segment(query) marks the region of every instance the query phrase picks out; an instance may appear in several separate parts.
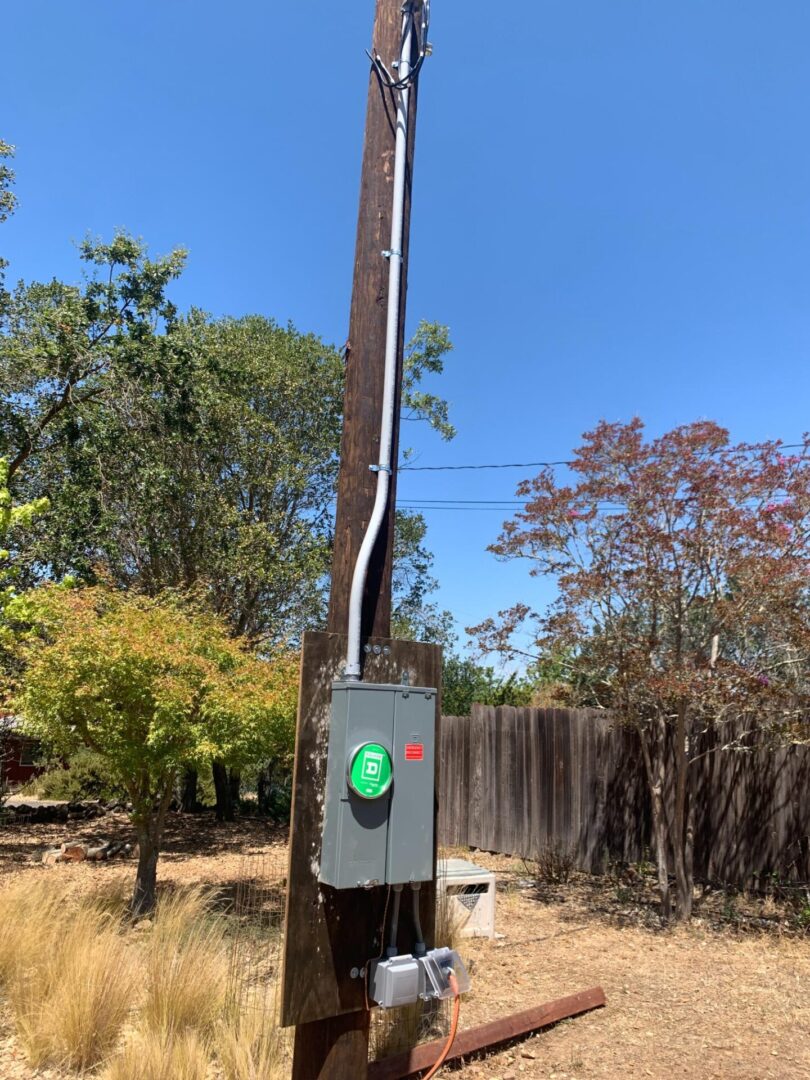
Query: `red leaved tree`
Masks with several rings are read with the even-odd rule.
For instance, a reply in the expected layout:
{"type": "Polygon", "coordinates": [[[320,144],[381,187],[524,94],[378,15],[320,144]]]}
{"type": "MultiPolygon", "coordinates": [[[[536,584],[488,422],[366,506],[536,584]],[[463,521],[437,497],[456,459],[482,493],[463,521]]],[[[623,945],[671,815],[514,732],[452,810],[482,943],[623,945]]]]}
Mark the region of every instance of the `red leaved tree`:
{"type": "Polygon", "coordinates": [[[502,559],[526,558],[532,575],[555,577],[559,598],[541,615],[523,603],[471,629],[484,649],[516,657],[515,630],[532,624],[535,657],[566,656],[571,702],[608,708],[638,731],[651,798],[663,917],[670,918],[669,869],[675,874],[675,917],[690,917],[694,888],[695,762],[706,753],[744,748],[754,728],[793,738],[803,731],[810,699],[810,436],[799,449],[786,450],[780,443],[730,446],[728,432],[712,422],[693,423],[646,442],[642,422],[625,424],[600,423],[575,453],[572,484],[558,483],[550,468],[517,488],[527,505],[504,528],[492,551],[502,559]]]}

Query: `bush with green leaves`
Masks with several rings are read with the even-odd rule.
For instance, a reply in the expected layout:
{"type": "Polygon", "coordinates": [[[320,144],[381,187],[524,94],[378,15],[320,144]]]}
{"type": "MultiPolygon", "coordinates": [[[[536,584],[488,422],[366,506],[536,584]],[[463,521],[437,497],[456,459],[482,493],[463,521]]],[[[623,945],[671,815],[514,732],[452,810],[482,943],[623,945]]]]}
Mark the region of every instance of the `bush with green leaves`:
{"type": "Polygon", "coordinates": [[[86,747],[79,747],[65,763],[52,763],[36,782],[38,798],[74,802],[97,799],[105,801],[126,799],[126,791],[123,785],[112,772],[106,758],[102,755],[86,747]]]}
{"type": "Polygon", "coordinates": [[[59,754],[69,756],[83,746],[97,753],[126,791],[139,844],[139,861],[132,906],[137,915],[154,907],[157,863],[167,814],[178,777],[185,765],[204,766],[218,758],[236,768],[255,760],[277,760],[287,766],[293,753],[297,691],[298,659],[288,651],[258,658],[230,635],[222,619],[185,608],[175,599],[154,599],[101,586],[83,589],[64,589],[48,586],[34,591],[30,600],[41,636],[29,640],[23,685],[15,703],[28,733],[59,754]]]}

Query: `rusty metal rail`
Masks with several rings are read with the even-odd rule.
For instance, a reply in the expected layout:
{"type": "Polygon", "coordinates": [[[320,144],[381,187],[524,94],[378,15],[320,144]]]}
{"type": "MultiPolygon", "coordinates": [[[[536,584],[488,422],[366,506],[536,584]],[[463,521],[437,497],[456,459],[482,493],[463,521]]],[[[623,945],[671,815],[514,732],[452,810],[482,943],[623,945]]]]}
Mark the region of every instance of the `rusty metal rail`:
{"type": "MultiPolygon", "coordinates": [[[[460,1032],[446,1061],[450,1061],[485,1050],[521,1037],[565,1019],[606,1006],[606,997],[601,987],[594,988],[572,995],[460,1032]]],[[[417,1046],[403,1053],[368,1064],[368,1080],[401,1080],[429,1067],[434,1063],[444,1047],[445,1039],[435,1041],[417,1046]]]]}

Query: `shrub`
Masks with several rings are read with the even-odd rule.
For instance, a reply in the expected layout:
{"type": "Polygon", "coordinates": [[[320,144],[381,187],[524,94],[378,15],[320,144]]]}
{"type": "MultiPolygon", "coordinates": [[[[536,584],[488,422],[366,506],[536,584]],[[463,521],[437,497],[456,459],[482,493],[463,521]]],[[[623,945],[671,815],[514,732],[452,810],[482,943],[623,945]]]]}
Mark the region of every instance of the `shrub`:
{"type": "Polygon", "coordinates": [[[557,842],[546,845],[541,849],[535,861],[536,871],[536,876],[539,882],[550,885],[558,885],[567,884],[575,867],[576,857],[574,849],[557,842]]]}
{"type": "Polygon", "coordinates": [[[70,756],[67,766],[56,765],[48,769],[36,782],[37,791],[40,798],[76,802],[86,799],[98,799],[109,801],[126,798],[125,790],[112,774],[106,761],[101,755],[87,748],[80,748],[70,756]]]}

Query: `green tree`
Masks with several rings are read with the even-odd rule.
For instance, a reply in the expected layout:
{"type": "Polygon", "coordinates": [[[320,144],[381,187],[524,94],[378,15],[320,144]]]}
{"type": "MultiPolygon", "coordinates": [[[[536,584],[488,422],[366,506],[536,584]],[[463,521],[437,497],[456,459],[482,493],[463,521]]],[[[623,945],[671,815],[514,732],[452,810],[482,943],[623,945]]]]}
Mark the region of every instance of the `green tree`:
{"type": "Polygon", "coordinates": [[[526,706],[532,703],[535,687],[531,679],[514,673],[507,676],[499,676],[493,667],[483,666],[472,659],[450,654],[444,660],[442,680],[442,713],[451,716],[469,716],[473,704],[496,706],[526,706]]]}
{"type": "MultiPolygon", "coordinates": [[[[121,369],[108,375],[117,385],[83,414],[66,417],[64,433],[40,456],[25,492],[49,494],[53,510],[28,547],[28,564],[57,577],[70,572],[91,583],[100,569],[115,582],[156,595],[168,587],[204,590],[213,609],[225,616],[235,632],[261,642],[293,638],[322,619],[331,553],[331,518],[338,461],[344,369],[336,351],[315,337],[258,316],[214,321],[195,311],[141,346],[147,356],[133,377],[121,369]]],[[[432,556],[425,547],[426,524],[420,514],[397,513],[395,596],[397,633],[449,640],[449,616],[428,601],[437,584],[430,572],[432,556]]],[[[448,438],[447,405],[429,394],[415,399],[418,378],[441,371],[441,357],[449,346],[446,329],[422,323],[408,349],[408,415],[428,422],[448,438]]]]}
{"type": "MultiPolygon", "coordinates": [[[[11,550],[2,547],[0,551],[0,709],[7,706],[9,694],[18,668],[15,657],[21,634],[18,620],[26,614],[21,608],[23,601],[19,593],[17,583],[18,571],[11,550]]],[[[15,530],[27,527],[38,516],[48,509],[47,499],[40,499],[21,506],[14,506],[7,483],[8,469],[7,462],[0,458],[0,544],[8,543],[15,530]]],[[[7,794],[4,765],[9,755],[9,740],[14,731],[8,717],[0,716],[0,807],[7,794]]]]}
{"type": "Polygon", "coordinates": [[[36,460],[88,418],[101,401],[113,402],[123,376],[128,386],[147,376],[157,357],[150,347],[158,325],[171,326],[177,314],[165,294],[168,284],[180,274],[186,254],[179,250],[156,260],[147,259],[145,245],[121,232],[108,244],[88,239],[80,246],[81,257],[91,272],[82,287],[57,282],[21,284],[7,296],[0,331],[0,451],[8,460],[8,482],[14,482],[23,465],[35,472],[39,466],[36,460]]]}
{"type": "MultiPolygon", "coordinates": [[[[8,162],[14,155],[16,149],[11,145],[0,138],[0,223],[6,221],[15,211],[17,204],[17,197],[13,189],[15,174],[8,162]]],[[[0,314],[5,306],[4,272],[8,264],[4,258],[0,257],[0,314]]]]}
{"type": "Polygon", "coordinates": [[[118,392],[107,399],[42,462],[38,483],[52,494],[53,514],[30,549],[31,561],[58,574],[73,571],[92,583],[99,568],[116,583],[156,595],[168,588],[196,589],[236,633],[261,643],[294,637],[320,617],[330,553],[330,503],[333,497],[339,436],[342,369],[338,354],[315,337],[260,317],[213,321],[194,311],[151,345],[156,360],[135,379],[120,379],[118,392]]]}
{"type": "Polygon", "coordinates": [[[143,914],[154,907],[157,866],[167,812],[179,772],[188,763],[203,764],[217,757],[232,761],[267,759],[289,760],[292,753],[298,665],[289,652],[259,660],[234,640],[220,619],[180,608],[179,604],[101,587],[66,590],[46,586],[37,591],[35,602],[42,640],[30,644],[23,685],[15,703],[29,734],[66,756],[83,744],[101,756],[126,790],[133,807],[132,818],[139,844],[139,860],[132,902],[133,914],[143,914]]]}
{"type": "Polygon", "coordinates": [[[438,588],[438,583],[432,573],[434,557],[425,544],[427,526],[422,514],[396,510],[392,586],[392,636],[413,640],[434,642],[449,648],[455,640],[454,622],[451,612],[440,609],[430,598],[438,588]]]}
{"type": "MultiPolygon", "coordinates": [[[[424,389],[424,382],[427,376],[443,374],[445,358],[453,349],[449,328],[439,323],[422,320],[406,347],[403,366],[402,419],[407,422],[426,422],[446,441],[453,439],[457,433],[449,418],[449,405],[446,400],[424,389]]],[[[412,454],[406,448],[404,455],[407,460],[412,454]]]]}
{"type": "MultiPolygon", "coordinates": [[[[11,547],[0,549],[0,672],[0,705],[4,705],[18,665],[16,648],[23,630],[27,615],[25,597],[20,591],[18,583],[19,569],[11,547]]],[[[49,506],[48,499],[40,498],[23,505],[14,506],[8,486],[8,463],[0,458],[0,544],[10,543],[16,531],[28,529],[39,516],[45,513],[49,506]]]]}
{"type": "MultiPolygon", "coordinates": [[[[435,559],[426,544],[427,524],[422,514],[399,508],[396,512],[392,580],[392,633],[396,637],[435,642],[450,648],[456,639],[453,616],[449,611],[440,609],[430,598],[438,590],[438,582],[432,572],[435,559]]],[[[454,439],[456,431],[449,418],[448,401],[424,389],[425,379],[443,374],[445,358],[453,349],[448,326],[433,322],[421,321],[406,347],[403,367],[402,422],[427,423],[445,442],[454,439]]],[[[402,453],[403,465],[412,459],[413,451],[406,447],[402,453]]]]}
{"type": "Polygon", "coordinates": [[[15,147],[0,138],[0,223],[4,222],[16,209],[17,197],[13,190],[15,175],[12,169],[6,162],[15,155],[15,147]]]}

